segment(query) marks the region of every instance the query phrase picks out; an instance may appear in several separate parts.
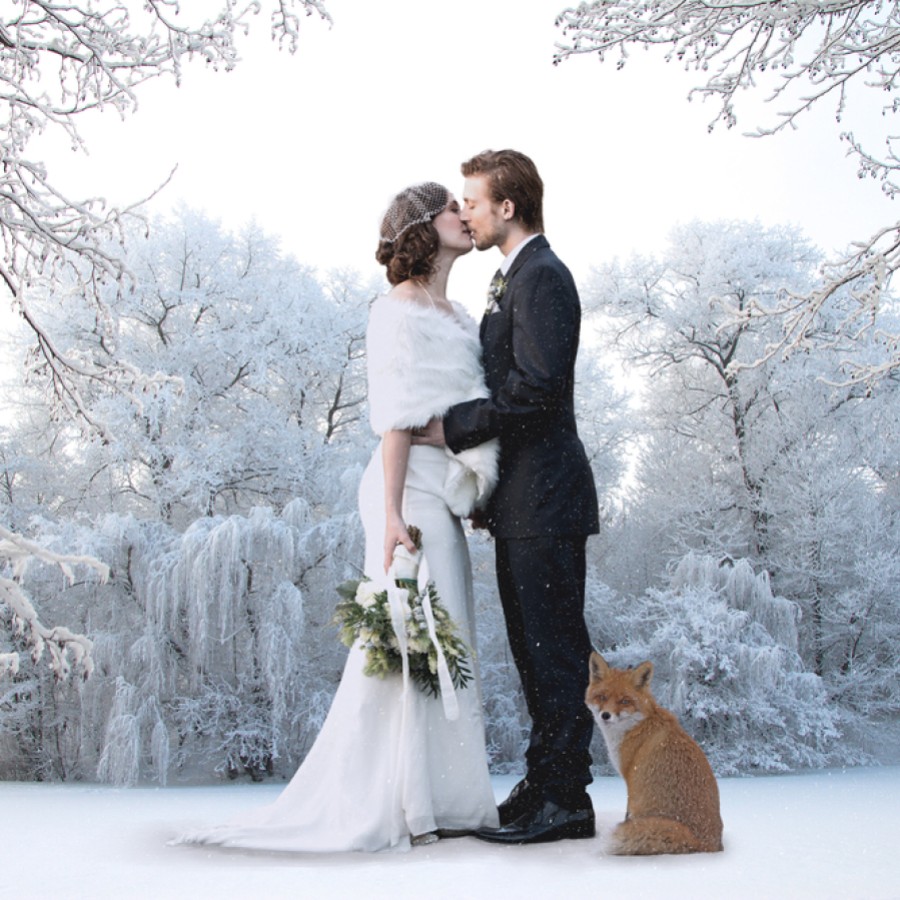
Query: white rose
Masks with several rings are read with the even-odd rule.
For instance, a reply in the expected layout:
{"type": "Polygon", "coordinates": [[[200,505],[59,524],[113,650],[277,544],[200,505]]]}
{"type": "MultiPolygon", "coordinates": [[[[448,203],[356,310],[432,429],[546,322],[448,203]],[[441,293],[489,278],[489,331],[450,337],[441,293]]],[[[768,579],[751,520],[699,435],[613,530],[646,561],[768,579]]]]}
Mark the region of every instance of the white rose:
{"type": "Polygon", "coordinates": [[[379,591],[377,589],[371,581],[364,581],[359,584],[355,596],[356,602],[364,608],[369,608],[375,605],[379,591]]]}

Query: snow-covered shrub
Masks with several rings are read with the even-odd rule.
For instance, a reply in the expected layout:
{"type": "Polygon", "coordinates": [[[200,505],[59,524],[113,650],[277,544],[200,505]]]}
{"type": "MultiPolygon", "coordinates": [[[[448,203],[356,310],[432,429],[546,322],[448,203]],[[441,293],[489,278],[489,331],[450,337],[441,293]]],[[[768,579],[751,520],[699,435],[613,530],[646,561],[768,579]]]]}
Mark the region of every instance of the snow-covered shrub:
{"type": "Polygon", "coordinates": [[[749,562],[688,554],[673,568],[667,589],[651,589],[641,599],[620,604],[616,625],[618,637],[612,648],[600,648],[612,665],[627,666],[650,660],[654,665],[653,691],[659,702],[675,713],[704,749],[718,775],[825,766],[833,762],[858,762],[860,757],[840,743],[839,714],[829,698],[823,680],[804,669],[797,648],[798,605],[772,594],[767,573],[755,573],[749,562]]]}
{"type": "Polygon", "coordinates": [[[88,682],[55,687],[51,673],[38,668],[30,681],[23,672],[0,692],[2,770],[24,777],[95,779],[124,785],[152,779],[164,784],[170,777],[211,779],[219,773],[290,776],[321,726],[345,657],[330,620],[335,601],[334,586],[353,574],[352,560],[362,560],[362,531],[355,513],[323,518],[298,499],[278,514],[270,508],[257,508],[248,515],[200,519],[181,534],[161,522],[142,522],[131,516],[108,516],[98,522],[60,527],[43,522],[42,540],[62,543],[107,561],[113,574],[105,585],[90,581],[71,586],[46,566],[28,573],[28,587],[49,614],[57,614],[92,637],[95,669],[88,682]],[[27,732],[30,741],[7,740],[27,732]]]}

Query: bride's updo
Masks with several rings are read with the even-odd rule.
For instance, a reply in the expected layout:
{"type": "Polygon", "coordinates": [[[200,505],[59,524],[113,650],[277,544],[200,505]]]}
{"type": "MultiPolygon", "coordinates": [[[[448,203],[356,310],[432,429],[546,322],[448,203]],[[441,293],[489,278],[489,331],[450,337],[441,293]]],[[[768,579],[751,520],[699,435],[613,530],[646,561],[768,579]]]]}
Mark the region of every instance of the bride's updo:
{"type": "Polygon", "coordinates": [[[429,279],[433,272],[440,244],[439,236],[432,220],[447,207],[450,199],[450,192],[442,185],[432,182],[426,182],[406,188],[395,197],[386,211],[381,224],[379,245],[376,254],[376,260],[386,267],[387,279],[392,286],[412,278],[429,279]]]}

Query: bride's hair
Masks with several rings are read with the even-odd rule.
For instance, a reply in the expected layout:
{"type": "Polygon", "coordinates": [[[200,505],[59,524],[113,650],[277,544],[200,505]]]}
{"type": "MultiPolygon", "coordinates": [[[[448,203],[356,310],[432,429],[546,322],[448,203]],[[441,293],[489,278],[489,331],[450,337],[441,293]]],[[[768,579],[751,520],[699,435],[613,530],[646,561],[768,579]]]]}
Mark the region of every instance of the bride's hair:
{"type": "Polygon", "coordinates": [[[392,286],[412,278],[429,279],[434,271],[434,266],[440,246],[439,236],[432,220],[445,209],[450,199],[449,191],[441,185],[431,182],[410,186],[402,191],[393,199],[382,220],[379,242],[375,259],[386,268],[387,279],[392,286]]]}

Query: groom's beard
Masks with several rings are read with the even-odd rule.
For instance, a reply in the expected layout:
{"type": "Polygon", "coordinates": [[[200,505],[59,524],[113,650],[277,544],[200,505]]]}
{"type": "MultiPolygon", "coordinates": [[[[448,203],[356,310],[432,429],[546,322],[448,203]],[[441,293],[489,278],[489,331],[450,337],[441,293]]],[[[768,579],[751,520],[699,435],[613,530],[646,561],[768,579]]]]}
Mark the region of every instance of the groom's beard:
{"type": "Polygon", "coordinates": [[[480,251],[486,250],[499,245],[502,242],[503,236],[498,228],[494,227],[480,229],[472,234],[475,248],[480,251]]]}

